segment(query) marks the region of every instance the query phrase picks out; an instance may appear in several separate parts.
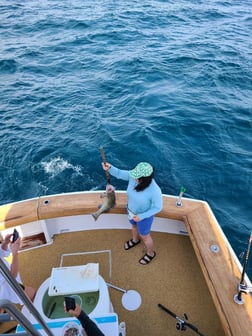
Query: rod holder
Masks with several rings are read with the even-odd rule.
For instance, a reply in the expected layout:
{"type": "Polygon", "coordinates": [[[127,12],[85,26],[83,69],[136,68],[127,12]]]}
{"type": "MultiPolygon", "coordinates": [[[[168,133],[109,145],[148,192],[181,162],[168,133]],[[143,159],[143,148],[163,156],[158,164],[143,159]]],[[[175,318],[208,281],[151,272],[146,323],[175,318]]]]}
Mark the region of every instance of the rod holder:
{"type": "Polygon", "coordinates": [[[245,261],[243,267],[241,279],[239,284],[238,285],[238,290],[236,294],[234,295],[234,299],[235,303],[240,304],[244,304],[244,299],[243,301],[242,295],[243,293],[246,294],[252,293],[252,286],[246,285],[244,280],[246,272],[248,262],[250,253],[250,250],[252,242],[252,233],[251,231],[250,236],[248,242],[247,253],[246,251],[245,261]]]}
{"type": "Polygon", "coordinates": [[[183,195],[186,190],[183,186],[182,186],[180,190],[180,191],[176,204],[177,207],[182,207],[182,199],[183,195]]]}

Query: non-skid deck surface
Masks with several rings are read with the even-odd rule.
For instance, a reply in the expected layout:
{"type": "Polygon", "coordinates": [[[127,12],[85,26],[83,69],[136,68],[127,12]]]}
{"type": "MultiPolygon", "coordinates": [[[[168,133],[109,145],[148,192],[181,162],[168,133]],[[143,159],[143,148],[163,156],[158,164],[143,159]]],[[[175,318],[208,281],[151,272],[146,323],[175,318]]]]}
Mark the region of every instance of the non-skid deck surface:
{"type": "MultiPolygon", "coordinates": [[[[109,290],[112,302],[120,322],[125,321],[127,336],[179,335],[175,326],[176,320],[159,308],[158,303],[162,304],[181,317],[185,312],[189,318],[188,322],[197,327],[201,333],[207,336],[225,336],[220,321],[213,304],[191,244],[189,237],[158,233],[152,234],[155,243],[156,257],[149,265],[140,265],[138,261],[143,254],[143,245],[140,244],[128,251],[124,250],[123,245],[124,241],[130,238],[130,230],[95,230],[55,235],[53,244],[20,253],[20,271],[24,284],[37,287],[51,274],[51,268],[59,266],[61,254],[101,250],[112,250],[112,284],[127,290],[132,289],[136,290],[142,295],[142,304],[137,311],[127,311],[122,307],[121,300],[123,293],[111,288],[109,290]]],[[[70,257],[64,258],[64,265],[74,265],[85,264],[89,262],[99,262],[101,273],[107,282],[110,281],[108,271],[108,261],[107,254],[96,254],[92,256],[70,257]]],[[[196,335],[189,327],[186,331],[186,335],[196,335]]]]}

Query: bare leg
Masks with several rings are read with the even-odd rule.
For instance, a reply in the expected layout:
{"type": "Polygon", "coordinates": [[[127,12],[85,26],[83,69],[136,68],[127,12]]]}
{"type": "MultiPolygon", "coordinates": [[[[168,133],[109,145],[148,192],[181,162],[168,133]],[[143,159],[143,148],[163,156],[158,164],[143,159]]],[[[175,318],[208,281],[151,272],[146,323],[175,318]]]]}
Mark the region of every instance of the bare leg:
{"type": "Polygon", "coordinates": [[[134,242],[137,242],[140,238],[137,228],[137,227],[136,225],[132,225],[132,237],[134,242]]]}
{"type": "Polygon", "coordinates": [[[132,225],[132,239],[131,239],[126,242],[125,242],[124,246],[125,250],[127,250],[131,248],[140,243],[140,237],[138,232],[137,227],[136,225],[132,225]]]}
{"type": "Polygon", "coordinates": [[[143,241],[146,248],[146,252],[150,257],[154,256],[154,247],[153,240],[150,234],[142,236],[141,237],[141,238],[143,241]]]}

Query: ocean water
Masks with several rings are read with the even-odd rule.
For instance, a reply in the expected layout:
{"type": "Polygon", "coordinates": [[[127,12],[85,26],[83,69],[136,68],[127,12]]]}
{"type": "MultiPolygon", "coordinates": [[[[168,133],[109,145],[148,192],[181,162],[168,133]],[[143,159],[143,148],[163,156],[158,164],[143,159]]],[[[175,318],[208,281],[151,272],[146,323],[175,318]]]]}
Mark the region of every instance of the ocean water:
{"type": "MultiPolygon", "coordinates": [[[[0,204],[50,194],[76,191],[104,189],[106,182],[104,172],[101,168],[100,145],[104,147],[107,160],[120,168],[131,169],[140,161],[150,161],[155,167],[156,179],[164,193],[178,195],[181,185],[186,188],[185,197],[207,200],[238,256],[246,250],[249,236],[252,229],[252,62],[252,9],[250,0],[203,1],[199,0],[153,1],[74,0],[70,1],[12,1],[2,0],[0,4],[0,96],[0,150],[0,204]]],[[[117,189],[126,189],[126,183],[111,179],[117,189]]],[[[252,271],[250,259],[249,272],[251,277],[252,271]]]]}

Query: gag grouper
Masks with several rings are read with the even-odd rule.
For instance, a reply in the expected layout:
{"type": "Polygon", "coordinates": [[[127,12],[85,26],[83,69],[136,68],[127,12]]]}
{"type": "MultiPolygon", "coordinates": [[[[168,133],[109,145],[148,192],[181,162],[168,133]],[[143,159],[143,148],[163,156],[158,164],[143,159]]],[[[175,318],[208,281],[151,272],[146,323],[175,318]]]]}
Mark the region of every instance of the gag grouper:
{"type": "Polygon", "coordinates": [[[102,205],[99,206],[99,210],[96,212],[91,214],[96,221],[100,215],[105,212],[109,212],[111,208],[112,208],[115,206],[116,200],[115,193],[115,189],[111,184],[107,184],[106,187],[106,191],[99,197],[104,198],[106,198],[102,205]]]}

